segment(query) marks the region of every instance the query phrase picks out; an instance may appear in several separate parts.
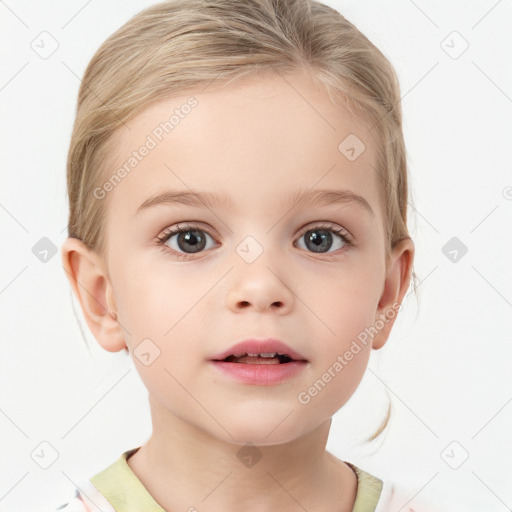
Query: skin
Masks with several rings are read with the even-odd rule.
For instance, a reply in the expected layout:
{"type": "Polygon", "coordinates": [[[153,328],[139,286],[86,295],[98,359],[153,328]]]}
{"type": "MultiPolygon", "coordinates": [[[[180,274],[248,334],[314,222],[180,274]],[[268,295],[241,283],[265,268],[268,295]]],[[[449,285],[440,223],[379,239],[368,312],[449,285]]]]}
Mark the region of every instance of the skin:
{"type": "MultiPolygon", "coordinates": [[[[281,510],[352,511],[358,482],[350,467],[325,450],[332,417],[353,395],[365,372],[371,350],[384,346],[396,314],[308,404],[299,403],[297,395],[312,386],[362,332],[403,299],[409,285],[415,247],[410,239],[400,244],[386,261],[384,215],[376,171],[376,142],[369,137],[367,125],[315,86],[307,76],[266,73],[252,79],[245,77],[226,86],[210,85],[206,91],[193,91],[199,105],[109,193],[105,225],[108,250],[102,256],[75,239],[67,239],[62,248],[63,264],[92,334],[105,350],[115,352],[127,347],[149,395],[153,427],[151,438],[128,460],[131,468],[159,504],[167,510],[186,510],[193,505],[203,511],[253,510],[259,512],[281,510]],[[280,339],[307,357],[308,365],[298,376],[273,387],[242,384],[215,373],[207,359],[237,342],[251,337],[280,339]],[[201,225],[209,246],[184,261],[159,247],[154,241],[166,228],[187,222],[201,225]],[[163,204],[135,213],[148,197],[167,189],[224,193],[234,200],[233,206],[212,208],[163,204]],[[282,201],[299,188],[349,190],[364,197],[372,208],[373,216],[356,204],[281,206],[282,201]],[[355,245],[345,246],[334,232],[329,254],[313,252],[306,242],[304,226],[311,229],[326,220],[351,232],[355,245]],[[357,134],[367,149],[352,163],[337,148],[349,134],[357,134]],[[252,264],[244,261],[235,249],[249,235],[261,245],[263,252],[252,264]],[[160,355],[146,367],[133,352],[147,337],[160,349],[160,355]],[[262,457],[252,468],[242,464],[236,454],[247,442],[256,445],[262,457]]],[[[185,103],[189,94],[153,104],[116,132],[113,157],[119,167],[171,111],[185,103]]],[[[166,244],[181,253],[188,249],[174,238],[166,244]]]]}

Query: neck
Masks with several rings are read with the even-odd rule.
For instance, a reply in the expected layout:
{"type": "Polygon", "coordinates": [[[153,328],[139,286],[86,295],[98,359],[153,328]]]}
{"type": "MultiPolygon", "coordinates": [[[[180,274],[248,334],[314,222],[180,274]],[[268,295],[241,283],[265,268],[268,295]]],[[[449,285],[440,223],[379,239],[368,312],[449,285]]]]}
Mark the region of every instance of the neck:
{"type": "Polygon", "coordinates": [[[130,467],[157,502],[166,510],[178,510],[225,511],[248,509],[261,512],[283,510],[352,511],[357,485],[356,476],[349,467],[325,450],[331,419],[301,437],[285,443],[272,445],[261,445],[239,444],[222,440],[186,422],[150,399],[153,424],[153,435],[128,461],[130,467]]]}

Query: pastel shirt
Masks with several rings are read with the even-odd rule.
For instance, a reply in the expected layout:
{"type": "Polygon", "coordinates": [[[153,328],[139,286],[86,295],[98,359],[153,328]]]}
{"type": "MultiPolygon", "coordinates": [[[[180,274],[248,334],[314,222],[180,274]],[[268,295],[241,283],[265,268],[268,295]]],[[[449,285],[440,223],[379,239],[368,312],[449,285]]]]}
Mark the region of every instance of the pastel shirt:
{"type": "MultiPolygon", "coordinates": [[[[112,464],[88,480],[81,482],[75,490],[75,495],[69,502],[58,507],[54,512],[166,512],[155,500],[128,465],[127,459],[141,447],[138,447],[125,452],[112,464]]],[[[357,486],[355,502],[352,512],[383,512],[401,510],[401,512],[428,512],[424,509],[406,507],[407,501],[406,496],[395,492],[394,486],[362,470],[349,462],[345,462],[355,473],[357,477],[357,486]]]]}

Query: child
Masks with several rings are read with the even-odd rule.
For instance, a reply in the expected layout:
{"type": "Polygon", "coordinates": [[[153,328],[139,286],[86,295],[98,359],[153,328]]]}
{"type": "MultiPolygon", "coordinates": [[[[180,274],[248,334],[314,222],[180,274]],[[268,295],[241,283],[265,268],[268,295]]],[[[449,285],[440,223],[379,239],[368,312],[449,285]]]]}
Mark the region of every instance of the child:
{"type": "Polygon", "coordinates": [[[371,351],[385,345],[412,277],[414,246],[407,229],[407,175],[398,83],[390,63],[363,34],[331,7],[309,0],[170,0],[142,11],[106,40],[93,57],[83,77],[68,158],[69,236],[62,248],[63,264],[92,334],[106,351],[128,351],[148,392],[154,431],[146,444],[126,451],[111,465],[77,487],[76,496],[59,511],[164,511],[297,510],[350,512],[425,510],[405,490],[325,451],[332,416],[352,397],[364,374],[371,351]]]}

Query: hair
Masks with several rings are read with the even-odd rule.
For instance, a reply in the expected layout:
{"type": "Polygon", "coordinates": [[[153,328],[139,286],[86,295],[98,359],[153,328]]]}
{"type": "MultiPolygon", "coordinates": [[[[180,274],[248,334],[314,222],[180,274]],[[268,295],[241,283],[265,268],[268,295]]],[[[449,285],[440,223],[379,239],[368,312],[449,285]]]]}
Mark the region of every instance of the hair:
{"type": "MultiPolygon", "coordinates": [[[[138,13],[108,38],[98,49],[88,65],[79,89],[76,112],[67,161],[67,182],[69,201],[68,237],[79,239],[101,255],[105,254],[106,245],[104,223],[108,199],[98,200],[93,191],[103,183],[114,152],[112,141],[115,131],[153,103],[217,81],[227,82],[264,71],[291,73],[305,72],[333,98],[341,98],[348,107],[364,118],[377,143],[377,161],[375,171],[381,184],[386,234],[386,257],[399,242],[410,238],[407,225],[408,187],[406,152],[402,129],[402,118],[398,78],[390,62],[370,40],[336,10],[315,0],[172,0],[156,4],[138,13]]],[[[378,437],[388,424],[391,408],[390,402],[385,420],[366,443],[378,437]]],[[[413,284],[416,289],[416,274],[412,271],[413,284]]]]}

